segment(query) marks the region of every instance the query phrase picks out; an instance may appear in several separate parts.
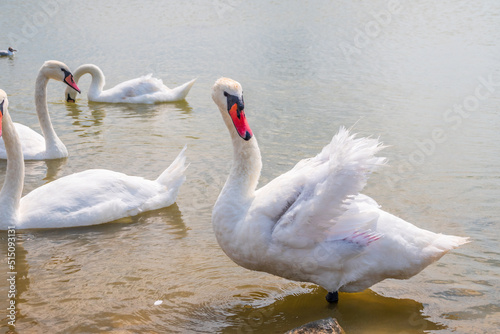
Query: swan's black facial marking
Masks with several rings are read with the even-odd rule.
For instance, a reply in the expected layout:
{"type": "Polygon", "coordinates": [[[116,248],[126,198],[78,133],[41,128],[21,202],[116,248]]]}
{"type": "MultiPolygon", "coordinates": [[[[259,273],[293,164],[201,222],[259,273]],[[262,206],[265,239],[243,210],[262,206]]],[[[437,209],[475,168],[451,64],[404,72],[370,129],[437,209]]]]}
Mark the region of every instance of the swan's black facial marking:
{"type": "Polygon", "coordinates": [[[63,82],[75,90],[79,93],[81,93],[80,89],[79,89],[74,80],[72,73],[65,69],[66,68],[61,68],[62,72],[63,71],[65,76],[63,82]]]}
{"type": "Polygon", "coordinates": [[[0,138],[2,135],[2,126],[4,111],[4,106],[5,98],[0,104],[0,138]]]}
{"type": "Polygon", "coordinates": [[[249,126],[245,116],[244,110],[244,106],[243,97],[239,97],[235,95],[230,94],[224,91],[224,95],[227,100],[227,106],[228,112],[232,120],[236,130],[239,136],[246,141],[250,140],[252,138],[253,134],[249,126]]]}
{"type": "Polygon", "coordinates": [[[65,78],[71,75],[71,74],[72,73],[67,70],[63,68],[61,68],[61,71],[63,71],[65,76],[65,78]]]}
{"type": "Polygon", "coordinates": [[[244,106],[243,97],[240,99],[238,96],[230,94],[226,92],[224,92],[224,97],[225,95],[227,99],[227,103],[228,113],[236,103],[237,107],[237,114],[239,120],[241,116],[241,111],[245,110],[244,109],[244,106]]]}

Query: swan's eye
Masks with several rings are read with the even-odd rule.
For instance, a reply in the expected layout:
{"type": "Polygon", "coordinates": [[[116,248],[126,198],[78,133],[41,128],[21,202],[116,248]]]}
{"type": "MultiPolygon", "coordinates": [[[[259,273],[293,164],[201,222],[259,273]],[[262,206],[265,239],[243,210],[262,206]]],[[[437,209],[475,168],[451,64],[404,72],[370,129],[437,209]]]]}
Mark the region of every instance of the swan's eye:
{"type": "Polygon", "coordinates": [[[61,68],[61,71],[63,71],[65,78],[65,79],[69,76],[71,76],[71,79],[73,83],[73,79],[70,72],[64,68],[61,68]]]}
{"type": "Polygon", "coordinates": [[[224,96],[227,97],[229,95],[225,90],[224,92],[224,96]]]}

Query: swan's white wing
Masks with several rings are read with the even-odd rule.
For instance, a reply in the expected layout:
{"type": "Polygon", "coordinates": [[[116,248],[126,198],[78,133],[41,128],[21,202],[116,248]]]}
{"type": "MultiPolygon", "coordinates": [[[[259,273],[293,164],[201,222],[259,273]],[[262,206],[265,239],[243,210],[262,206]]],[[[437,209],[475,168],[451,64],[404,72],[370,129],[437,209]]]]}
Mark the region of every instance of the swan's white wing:
{"type": "Polygon", "coordinates": [[[187,82],[180,86],[170,89],[163,85],[164,89],[156,91],[151,93],[133,97],[128,98],[126,102],[133,103],[149,103],[170,102],[179,101],[185,99],[196,79],[194,79],[188,82],[187,82]]]}
{"type": "Polygon", "coordinates": [[[125,91],[123,92],[131,95],[125,95],[131,97],[135,96],[139,96],[147,94],[150,94],[161,91],[166,89],[166,87],[163,83],[161,79],[156,78],[152,77],[152,74],[147,74],[149,75],[142,76],[138,78],[130,80],[116,86],[116,87],[120,87],[125,91]]]}
{"type": "Polygon", "coordinates": [[[331,241],[342,240],[359,244],[368,244],[380,236],[367,231],[375,222],[378,217],[376,210],[369,211],[363,210],[356,204],[355,198],[365,185],[369,174],[378,166],[384,163],[384,158],[379,158],[374,156],[382,147],[376,139],[361,138],[357,139],[342,127],[338,134],[334,136],[330,144],[325,147],[316,157],[299,162],[292,170],[284,174],[259,190],[258,195],[275,202],[266,214],[274,215],[276,223],[273,232],[273,240],[291,247],[309,247],[313,244],[327,240],[331,241]]]}
{"type": "Polygon", "coordinates": [[[70,175],[54,181],[36,189],[21,199],[20,206],[20,223],[17,228],[51,228],[92,225],[111,221],[121,218],[135,215],[141,212],[168,206],[174,202],[178,189],[169,189],[158,182],[107,170],[98,170],[94,169],[70,175]]]}
{"type": "Polygon", "coordinates": [[[184,99],[190,90],[196,79],[190,81],[173,89],[170,89],[164,85],[161,79],[155,78],[150,74],[144,76],[123,82],[110,89],[104,91],[96,98],[94,100],[99,102],[120,103],[145,103],[150,104],[160,102],[169,102],[178,101],[184,99]]]}
{"type": "MultiPolygon", "coordinates": [[[[23,155],[25,160],[31,160],[40,158],[45,153],[46,149],[46,145],[44,137],[30,128],[22,124],[18,123],[14,123],[15,128],[17,132],[21,142],[23,155]]],[[[6,159],[6,154],[4,142],[2,137],[0,137],[0,159],[6,159]]]]}
{"type": "Polygon", "coordinates": [[[102,91],[98,100],[101,102],[114,102],[112,103],[126,102],[130,99],[160,92],[166,89],[161,79],[153,78],[151,74],[140,77],[126,81],[125,81],[109,89],[102,91]]]}

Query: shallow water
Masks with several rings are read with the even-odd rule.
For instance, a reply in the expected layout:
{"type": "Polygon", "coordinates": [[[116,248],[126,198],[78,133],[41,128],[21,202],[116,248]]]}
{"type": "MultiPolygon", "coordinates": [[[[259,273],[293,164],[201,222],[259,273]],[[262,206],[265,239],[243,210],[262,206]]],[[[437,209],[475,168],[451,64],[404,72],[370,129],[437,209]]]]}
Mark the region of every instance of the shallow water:
{"type": "MultiPolygon", "coordinates": [[[[69,159],[47,162],[27,162],[25,192],[63,176],[90,168],[105,168],[154,179],[171,162],[186,143],[189,165],[186,181],[174,206],[104,225],[70,229],[17,231],[17,317],[15,331],[19,333],[167,332],[280,333],[310,321],[332,316],[350,333],[492,333],[500,326],[498,206],[500,173],[500,115],[500,6],[494,1],[467,2],[443,1],[420,1],[410,4],[394,1],[286,2],[220,0],[211,2],[111,1],[47,1],[1,2],[0,7],[0,49],[12,46],[20,51],[12,58],[0,58],[0,87],[9,94],[11,118],[39,130],[33,99],[34,81],[39,67],[49,58],[63,61],[73,69],[84,63],[98,64],[106,75],[107,87],[152,72],[170,87],[198,78],[185,102],[153,105],[119,105],[88,103],[85,94],[91,79],[83,77],[79,84],[84,93],[73,106],[63,103],[64,84],[51,82],[48,88],[49,108],[55,129],[70,151],[69,159]],[[222,75],[238,80],[244,86],[247,117],[261,148],[264,163],[261,185],[291,168],[300,159],[315,155],[342,125],[351,126],[362,136],[378,136],[388,146],[383,152],[391,164],[371,177],[365,191],[387,210],[425,229],[470,237],[473,242],[451,252],[408,281],[387,280],[357,294],[341,294],[338,306],[326,305],[323,289],[239,268],[220,250],[211,230],[211,210],[229,170],[231,158],[229,136],[209,93],[213,82],[222,75]]],[[[1,246],[0,272],[7,276],[7,248],[1,246]]],[[[0,308],[6,311],[8,287],[2,278],[0,308]]],[[[0,182],[4,179],[5,162],[0,162],[0,182]]],[[[9,329],[2,315],[3,332],[9,329]]]]}

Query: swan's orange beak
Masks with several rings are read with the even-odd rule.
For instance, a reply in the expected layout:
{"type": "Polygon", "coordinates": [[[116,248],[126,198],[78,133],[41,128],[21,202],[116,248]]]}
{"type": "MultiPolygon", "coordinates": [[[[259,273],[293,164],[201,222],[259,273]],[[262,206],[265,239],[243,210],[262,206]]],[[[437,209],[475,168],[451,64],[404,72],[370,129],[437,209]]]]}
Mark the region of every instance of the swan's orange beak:
{"type": "Polygon", "coordinates": [[[227,98],[228,112],[237,131],[238,135],[242,138],[247,141],[251,139],[253,135],[252,131],[250,128],[245,116],[243,99],[240,100],[239,98],[233,95],[227,94],[227,98]]]}
{"type": "Polygon", "coordinates": [[[81,93],[80,89],[78,87],[75,82],[73,78],[73,75],[69,74],[71,75],[65,77],[64,82],[74,89],[79,93],[81,93]]]}
{"type": "Polygon", "coordinates": [[[69,71],[62,69],[65,75],[64,79],[64,83],[65,83],[69,86],[75,90],[79,93],[81,93],[80,89],[79,89],[74,80],[73,75],[69,71]]]}

